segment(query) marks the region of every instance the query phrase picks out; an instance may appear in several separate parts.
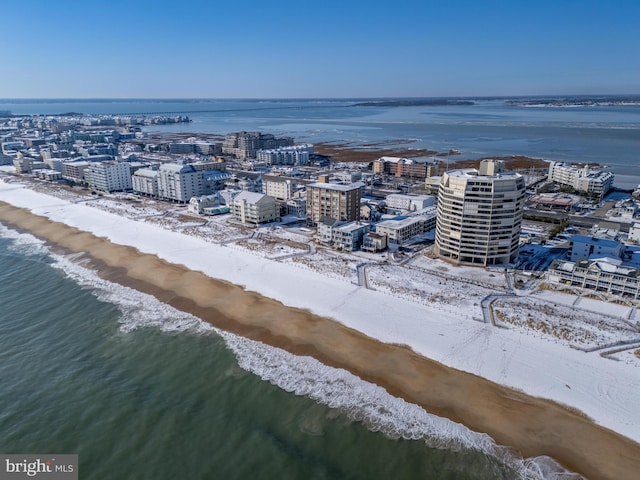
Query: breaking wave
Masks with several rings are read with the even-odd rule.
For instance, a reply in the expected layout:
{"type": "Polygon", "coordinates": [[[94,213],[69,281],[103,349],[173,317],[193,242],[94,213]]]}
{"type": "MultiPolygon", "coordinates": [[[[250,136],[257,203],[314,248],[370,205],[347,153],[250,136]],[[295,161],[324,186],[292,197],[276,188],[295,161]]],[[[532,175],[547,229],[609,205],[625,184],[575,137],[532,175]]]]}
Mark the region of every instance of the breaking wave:
{"type": "Polygon", "coordinates": [[[422,441],[431,448],[458,450],[468,449],[478,451],[510,468],[523,479],[542,480],[561,480],[583,478],[564,469],[549,457],[520,458],[510,448],[498,445],[489,435],[472,431],[463,425],[429,413],[421,407],[394,396],[381,387],[363,380],[345,370],[327,366],[311,357],[294,355],[286,351],[218,329],[199,319],[159,301],[154,297],[102,279],[93,271],[78,264],[76,256],[63,256],[52,254],[43,242],[28,234],[17,233],[0,225],[0,237],[12,240],[12,249],[26,255],[48,255],[52,262],[52,266],[61,270],[83,288],[90,289],[99,300],[116,305],[120,311],[120,330],[126,333],[142,328],[157,328],[164,332],[219,335],[234,354],[240,367],[290,393],[310,398],[344,414],[351,420],[363,423],[369,430],[382,433],[391,438],[422,441]]]}

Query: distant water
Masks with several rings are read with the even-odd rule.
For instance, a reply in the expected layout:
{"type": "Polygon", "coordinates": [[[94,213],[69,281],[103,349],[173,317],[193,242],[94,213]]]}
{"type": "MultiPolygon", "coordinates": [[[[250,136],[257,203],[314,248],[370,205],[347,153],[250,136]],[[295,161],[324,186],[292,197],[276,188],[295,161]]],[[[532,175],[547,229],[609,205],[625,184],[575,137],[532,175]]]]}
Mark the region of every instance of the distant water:
{"type": "Polygon", "coordinates": [[[0,226],[0,453],[79,453],[81,479],[366,479],[476,479],[557,478],[547,472],[555,467],[545,459],[518,459],[494,444],[489,437],[428,413],[344,372],[323,365],[310,358],[296,356],[220,331],[136,291],[100,280],[96,275],[66,258],[54,255],[32,236],[17,233],[0,226]]]}
{"type": "Polygon", "coordinates": [[[640,106],[525,107],[507,105],[504,99],[476,99],[473,105],[397,107],[353,107],[357,100],[335,100],[44,100],[20,101],[0,100],[0,110],[9,110],[16,114],[49,114],[71,112],[103,114],[114,113],[155,113],[168,112],[183,113],[192,118],[193,123],[148,127],[153,131],[176,132],[198,132],[222,134],[240,130],[259,130],[280,135],[293,135],[297,141],[347,143],[355,146],[397,140],[399,145],[443,151],[455,148],[463,153],[459,158],[477,158],[487,156],[525,155],[553,160],[579,162],[593,162],[606,165],[616,174],[616,185],[622,188],[632,188],[640,184],[640,106]]]}

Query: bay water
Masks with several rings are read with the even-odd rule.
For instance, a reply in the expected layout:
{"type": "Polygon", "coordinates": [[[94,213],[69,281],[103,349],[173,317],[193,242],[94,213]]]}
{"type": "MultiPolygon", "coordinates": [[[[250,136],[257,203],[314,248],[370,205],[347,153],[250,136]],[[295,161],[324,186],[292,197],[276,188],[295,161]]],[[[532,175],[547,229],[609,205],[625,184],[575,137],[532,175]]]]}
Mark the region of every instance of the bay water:
{"type": "Polygon", "coordinates": [[[148,126],[145,131],[174,133],[185,132],[219,134],[244,130],[293,136],[297,142],[330,142],[358,147],[374,144],[384,146],[389,144],[411,148],[423,148],[442,152],[455,149],[461,152],[450,160],[500,156],[523,155],[551,160],[605,165],[616,175],[615,186],[626,189],[636,187],[640,182],[640,104],[588,106],[525,106],[511,103],[505,98],[470,98],[473,105],[370,106],[357,106],[363,99],[143,99],[26,99],[22,100],[0,99],[0,110],[8,110],[16,114],[57,114],[71,112],[90,114],[184,114],[193,119],[191,123],[148,126]]]}

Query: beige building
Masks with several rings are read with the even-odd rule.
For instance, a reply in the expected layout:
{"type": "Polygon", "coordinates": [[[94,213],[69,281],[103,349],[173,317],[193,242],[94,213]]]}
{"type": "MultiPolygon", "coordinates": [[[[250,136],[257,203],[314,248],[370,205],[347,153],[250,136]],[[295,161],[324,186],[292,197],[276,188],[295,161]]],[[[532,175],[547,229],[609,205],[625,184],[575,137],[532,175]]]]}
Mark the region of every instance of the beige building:
{"type": "Polygon", "coordinates": [[[441,256],[457,264],[484,265],[496,265],[512,263],[517,259],[525,193],[525,183],[523,177],[517,173],[503,171],[503,161],[482,160],[479,170],[473,169],[456,170],[444,173],[439,186],[435,251],[441,256]]]}
{"type": "Polygon", "coordinates": [[[243,191],[234,198],[231,208],[231,212],[235,218],[245,224],[249,224],[256,225],[276,221],[279,219],[278,210],[275,199],[263,194],[253,192],[243,191]]]}
{"type": "Polygon", "coordinates": [[[419,178],[424,178],[437,175],[439,164],[437,161],[426,159],[412,159],[397,157],[393,157],[383,156],[373,162],[373,173],[383,173],[400,177],[405,176],[419,178]]]}
{"type": "Polygon", "coordinates": [[[323,217],[329,217],[336,220],[347,221],[352,221],[359,220],[360,211],[361,190],[365,184],[358,182],[346,185],[319,182],[307,185],[307,217],[315,224],[319,223],[323,217]]]}
{"type": "Polygon", "coordinates": [[[289,179],[277,176],[269,175],[264,175],[262,178],[262,183],[263,193],[278,200],[286,201],[293,197],[294,183],[289,179]]]}

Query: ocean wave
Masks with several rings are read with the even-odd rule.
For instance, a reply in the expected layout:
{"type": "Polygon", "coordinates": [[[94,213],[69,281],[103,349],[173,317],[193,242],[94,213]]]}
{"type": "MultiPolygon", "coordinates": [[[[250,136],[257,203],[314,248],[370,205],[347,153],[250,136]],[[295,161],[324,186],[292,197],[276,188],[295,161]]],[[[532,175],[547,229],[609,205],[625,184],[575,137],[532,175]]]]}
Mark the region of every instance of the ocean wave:
{"type": "Polygon", "coordinates": [[[22,233],[7,227],[0,223],[0,237],[11,241],[7,247],[8,250],[22,255],[29,256],[47,255],[51,251],[46,247],[45,242],[28,233],[22,233]]]}
{"type": "Polygon", "coordinates": [[[25,255],[48,253],[53,267],[60,269],[80,286],[89,289],[99,300],[116,305],[120,311],[120,331],[125,333],[144,328],[157,328],[164,332],[219,335],[234,354],[238,364],[244,370],[250,372],[288,392],[308,398],[344,414],[350,420],[363,423],[370,431],[382,433],[390,438],[423,441],[428,447],[458,451],[466,449],[478,451],[498,461],[515,472],[523,479],[556,480],[577,479],[582,477],[565,470],[550,457],[520,458],[511,449],[496,444],[489,435],[472,431],[463,425],[429,413],[421,407],[389,394],[384,388],[365,381],[345,370],[327,366],[311,357],[294,355],[286,351],[218,329],[190,314],[178,310],[142,292],[101,279],[96,272],[77,263],[74,256],[61,256],[48,251],[44,243],[31,235],[19,233],[0,226],[0,236],[12,240],[12,248],[25,255]]]}

